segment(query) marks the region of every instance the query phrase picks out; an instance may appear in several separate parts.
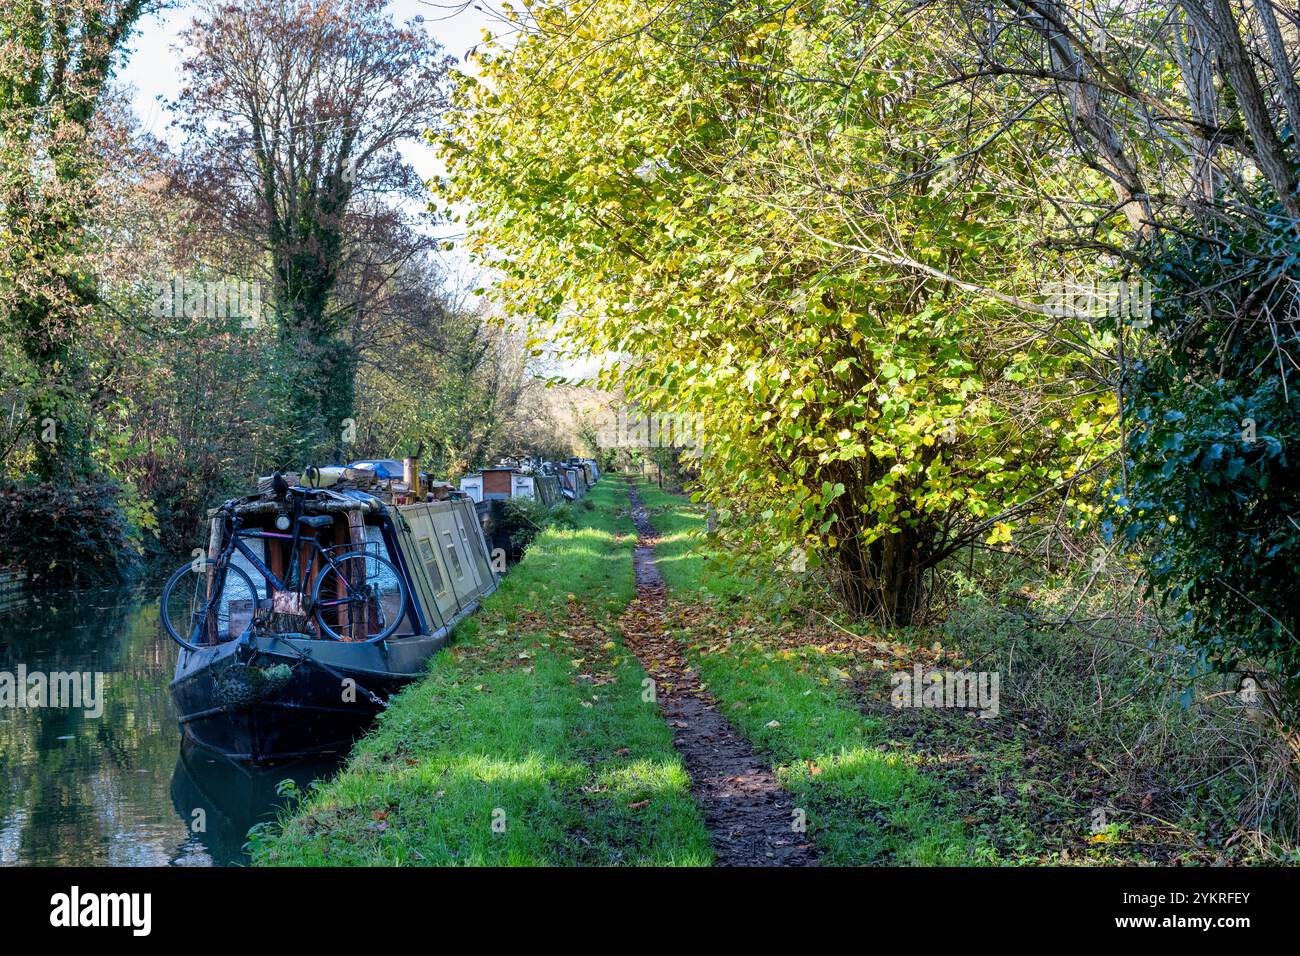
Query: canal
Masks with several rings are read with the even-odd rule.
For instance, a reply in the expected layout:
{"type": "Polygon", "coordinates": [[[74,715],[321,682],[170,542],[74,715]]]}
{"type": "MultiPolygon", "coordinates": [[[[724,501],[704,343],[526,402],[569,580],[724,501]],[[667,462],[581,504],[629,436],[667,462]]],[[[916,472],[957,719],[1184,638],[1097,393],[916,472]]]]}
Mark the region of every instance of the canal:
{"type": "Polygon", "coordinates": [[[145,589],[44,592],[0,609],[0,854],[0,865],[241,865],[247,863],[246,833],[255,824],[272,819],[285,800],[277,795],[277,784],[290,778],[302,788],[337,769],[338,760],[294,764],[254,771],[183,743],[168,689],[177,651],[160,626],[155,592],[145,589]],[[81,706],[28,706],[37,677],[72,672],[91,675],[81,706]]]}

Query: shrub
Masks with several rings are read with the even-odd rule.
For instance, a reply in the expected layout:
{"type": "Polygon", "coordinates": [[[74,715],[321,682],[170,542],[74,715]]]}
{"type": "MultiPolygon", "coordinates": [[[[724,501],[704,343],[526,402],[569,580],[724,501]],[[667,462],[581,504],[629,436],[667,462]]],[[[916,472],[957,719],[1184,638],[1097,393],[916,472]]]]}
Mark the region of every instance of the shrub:
{"type": "Polygon", "coordinates": [[[551,509],[541,501],[523,498],[511,498],[505,502],[498,527],[499,532],[505,536],[509,551],[516,556],[522,553],[534,539],[552,520],[551,509]]]}
{"type": "Polygon", "coordinates": [[[34,586],[86,586],[116,583],[126,579],[138,563],[139,548],[132,523],[123,507],[124,489],[114,481],[100,480],[71,485],[7,482],[0,485],[0,552],[6,562],[26,569],[34,586]]]}
{"type": "MultiPolygon", "coordinates": [[[[1300,375],[1292,355],[1299,344],[1300,244],[1288,226],[1263,227],[1254,210],[1242,211],[1212,236],[1194,229],[1168,235],[1153,251],[1152,335],[1127,369],[1125,413],[1129,434],[1127,487],[1118,497],[1120,522],[1130,538],[1147,545],[1147,568],[1154,590],[1183,609],[1202,668],[1250,673],[1267,687],[1264,703],[1278,720],[1293,751],[1300,756],[1300,591],[1295,586],[1300,567],[1300,481],[1293,449],[1300,447],[1300,375]]],[[[1269,209],[1269,196],[1260,196],[1259,208],[1269,209]]]]}

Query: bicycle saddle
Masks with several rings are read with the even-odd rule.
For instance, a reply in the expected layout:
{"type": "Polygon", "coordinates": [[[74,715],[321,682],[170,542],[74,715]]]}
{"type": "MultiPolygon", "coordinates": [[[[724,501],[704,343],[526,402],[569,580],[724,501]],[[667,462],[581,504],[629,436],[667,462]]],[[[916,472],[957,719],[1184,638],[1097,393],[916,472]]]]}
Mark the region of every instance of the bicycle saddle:
{"type": "Polygon", "coordinates": [[[304,516],[298,519],[301,526],[314,529],[322,529],[330,527],[333,522],[333,517],[329,515],[304,516]]]}

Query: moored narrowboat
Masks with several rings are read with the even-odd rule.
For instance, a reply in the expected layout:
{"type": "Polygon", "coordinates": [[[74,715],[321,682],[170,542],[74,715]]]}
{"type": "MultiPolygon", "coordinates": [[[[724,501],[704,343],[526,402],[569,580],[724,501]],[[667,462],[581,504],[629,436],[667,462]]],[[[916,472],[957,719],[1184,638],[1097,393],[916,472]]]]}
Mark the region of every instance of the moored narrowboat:
{"type": "Polygon", "coordinates": [[[277,475],[268,490],[226,502],[211,515],[207,554],[175,572],[162,593],[163,625],[181,648],[171,686],[185,737],[230,759],[263,764],[346,749],[385,705],[387,697],[424,673],[430,656],[447,644],[452,627],[497,587],[497,577],[471,500],[432,500],[417,478],[413,487],[378,489],[372,479],[332,475],[330,488],[293,484],[277,475]]]}
{"type": "Polygon", "coordinates": [[[558,471],[561,483],[562,495],[571,500],[578,500],[585,496],[588,490],[588,484],[585,469],[577,465],[566,464],[559,466],[558,471]]]}

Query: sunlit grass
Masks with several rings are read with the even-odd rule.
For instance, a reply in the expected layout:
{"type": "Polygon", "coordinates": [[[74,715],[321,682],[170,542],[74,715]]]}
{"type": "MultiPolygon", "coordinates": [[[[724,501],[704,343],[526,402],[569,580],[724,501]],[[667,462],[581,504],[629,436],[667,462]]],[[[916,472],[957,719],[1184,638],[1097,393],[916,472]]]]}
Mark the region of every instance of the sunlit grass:
{"type": "Polygon", "coordinates": [[[711,573],[703,542],[703,512],[643,481],[639,489],[658,536],[657,562],[673,597],[686,603],[710,598],[713,634],[679,634],[708,689],[732,723],[764,753],[806,817],[808,831],[828,863],[929,865],[991,862],[982,848],[972,845],[947,800],[906,755],[881,749],[887,738],[881,719],[864,715],[837,681],[826,676],[838,661],[805,654],[777,654],[757,644],[734,641],[724,650],[704,637],[727,637],[727,604],[750,608],[760,596],[757,585],[742,576],[711,573]]]}
{"type": "Polygon", "coordinates": [[[261,864],[582,865],[707,865],[712,859],[709,837],[690,794],[688,777],[657,709],[641,700],[643,670],[623,648],[613,622],[633,594],[631,520],[616,514],[626,503],[622,482],[604,481],[590,493],[593,508],[574,507],[579,528],[545,530],[477,616],[461,625],[451,650],[433,659],[430,676],[395,698],[376,730],[359,744],[350,763],[337,779],[310,795],[279,833],[257,838],[255,858],[261,864]],[[610,645],[576,647],[568,637],[571,598],[590,621],[603,626],[610,645]],[[579,680],[597,657],[606,684],[579,680]]]}

